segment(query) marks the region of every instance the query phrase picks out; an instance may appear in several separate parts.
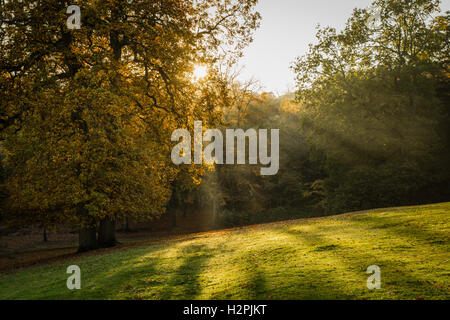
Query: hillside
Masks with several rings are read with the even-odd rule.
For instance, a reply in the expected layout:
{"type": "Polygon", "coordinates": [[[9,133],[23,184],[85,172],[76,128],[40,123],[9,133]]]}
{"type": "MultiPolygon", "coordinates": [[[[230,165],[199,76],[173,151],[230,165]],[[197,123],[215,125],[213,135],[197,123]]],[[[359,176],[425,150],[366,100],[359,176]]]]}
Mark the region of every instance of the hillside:
{"type": "Polygon", "coordinates": [[[423,206],[382,209],[322,218],[299,220],[198,234],[182,238],[143,243],[138,246],[99,251],[94,254],[85,254],[49,265],[42,265],[20,270],[14,273],[0,274],[0,299],[449,299],[450,279],[450,202],[423,206]],[[70,291],[66,287],[66,268],[74,263],[81,268],[81,290],[70,291]],[[378,265],[381,269],[381,290],[369,290],[366,286],[366,268],[371,265],[378,265]]]}

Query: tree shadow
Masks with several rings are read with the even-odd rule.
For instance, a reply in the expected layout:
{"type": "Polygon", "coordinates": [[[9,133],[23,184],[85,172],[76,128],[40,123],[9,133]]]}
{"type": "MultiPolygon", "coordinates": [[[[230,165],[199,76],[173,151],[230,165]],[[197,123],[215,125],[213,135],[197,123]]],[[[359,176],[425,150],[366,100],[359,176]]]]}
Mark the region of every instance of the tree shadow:
{"type": "MultiPolygon", "coordinates": [[[[240,260],[241,260],[240,265],[243,273],[245,273],[245,282],[241,283],[239,289],[242,293],[244,299],[260,300],[267,299],[268,295],[266,285],[266,280],[264,274],[260,269],[258,265],[257,261],[253,260],[250,254],[241,257],[240,260]]],[[[227,297],[232,299],[234,297],[232,295],[227,297]]]]}
{"type": "Polygon", "coordinates": [[[375,230],[379,230],[383,232],[394,236],[426,242],[431,245],[448,244],[448,235],[444,232],[434,232],[421,228],[416,225],[416,221],[412,220],[408,222],[399,221],[398,217],[388,217],[367,216],[356,219],[351,222],[360,225],[367,229],[375,230]]]}
{"type": "MultiPolygon", "coordinates": [[[[244,299],[260,300],[285,299],[305,300],[328,299],[351,299],[356,297],[345,290],[346,282],[339,279],[329,279],[333,281],[323,281],[325,277],[334,275],[328,275],[327,271],[321,270],[307,270],[299,268],[294,272],[290,268],[286,270],[288,274],[278,272],[283,268],[284,261],[280,261],[280,255],[260,255],[259,249],[253,258],[250,252],[240,257],[240,263],[242,271],[246,280],[242,286],[234,289],[238,291],[238,295],[244,299]]],[[[286,261],[287,265],[291,261],[286,261]]]]}
{"type": "MultiPolygon", "coordinates": [[[[417,277],[414,273],[409,270],[411,267],[407,262],[403,261],[400,254],[399,259],[390,259],[385,256],[376,256],[370,253],[371,248],[367,247],[365,251],[340,246],[338,242],[326,239],[318,234],[295,230],[285,230],[282,232],[301,239],[300,241],[312,247],[311,251],[316,253],[322,251],[344,266],[347,272],[353,273],[356,277],[361,279],[361,284],[359,292],[367,295],[376,294],[377,290],[371,291],[366,288],[366,281],[369,276],[366,272],[366,268],[371,265],[378,265],[381,270],[382,289],[390,288],[391,294],[398,294],[403,298],[415,298],[425,293],[429,293],[431,297],[435,294],[441,296],[446,294],[445,288],[433,287],[429,281],[417,277]],[[344,254],[345,250],[351,250],[351,258],[344,254]]],[[[336,282],[336,278],[331,279],[331,281],[336,282]]],[[[345,282],[341,282],[343,286],[345,289],[345,282]]],[[[309,279],[312,276],[308,275],[309,279]]],[[[339,294],[339,291],[334,292],[339,294]]],[[[418,267],[417,265],[412,267],[418,267]]]]}
{"type": "Polygon", "coordinates": [[[197,245],[190,245],[183,248],[180,254],[185,257],[182,263],[168,281],[159,295],[160,299],[195,299],[200,293],[202,288],[199,282],[199,277],[205,266],[207,260],[214,256],[212,252],[206,245],[199,244],[197,245]]]}
{"type": "MultiPolygon", "coordinates": [[[[30,286],[34,285],[33,292],[33,297],[40,299],[94,299],[138,298],[137,292],[134,292],[136,279],[140,279],[146,275],[156,273],[160,259],[152,256],[147,258],[144,256],[154,254],[164,249],[164,246],[154,246],[152,247],[139,247],[117,252],[106,254],[89,256],[83,259],[71,259],[54,265],[49,268],[44,267],[33,270],[25,276],[30,277],[29,286],[22,289],[25,291],[30,290],[30,286]],[[66,286],[66,281],[69,276],[66,272],[66,268],[70,265],[76,265],[80,267],[81,275],[81,290],[69,290],[66,286]],[[34,282],[35,277],[39,276],[40,280],[34,282]],[[60,288],[60,290],[55,290],[55,288],[60,288]]],[[[16,295],[22,295],[18,291],[16,295]]]]}

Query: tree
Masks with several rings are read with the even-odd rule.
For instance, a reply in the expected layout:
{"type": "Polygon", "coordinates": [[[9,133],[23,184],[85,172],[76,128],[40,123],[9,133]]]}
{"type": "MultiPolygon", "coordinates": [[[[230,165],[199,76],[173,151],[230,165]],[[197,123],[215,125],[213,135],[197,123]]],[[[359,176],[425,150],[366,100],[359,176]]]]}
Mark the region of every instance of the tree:
{"type": "Polygon", "coordinates": [[[69,4],[65,1],[3,1],[0,16],[0,40],[2,44],[0,70],[0,89],[2,94],[0,124],[7,156],[5,163],[11,172],[6,182],[8,194],[7,207],[11,217],[20,221],[66,222],[80,226],[80,251],[115,244],[114,222],[125,217],[153,217],[162,213],[171,193],[170,187],[179,170],[170,161],[170,134],[174,129],[192,124],[192,119],[213,123],[219,118],[215,106],[221,102],[220,79],[215,76],[214,65],[219,61],[234,61],[251,38],[251,31],[258,26],[259,14],[253,11],[257,0],[173,1],[91,1],[82,1],[82,29],[74,30],[65,29],[65,11],[69,4]],[[210,76],[196,83],[190,76],[195,65],[200,63],[210,66],[210,76]]]}
{"type": "Polygon", "coordinates": [[[401,1],[397,0],[376,0],[370,9],[355,9],[344,30],[338,32],[329,26],[318,30],[317,44],[311,45],[308,54],[298,59],[293,66],[297,79],[297,98],[304,106],[301,110],[301,128],[315,147],[326,154],[328,180],[326,184],[329,209],[342,211],[380,206],[407,204],[430,199],[430,192],[445,197],[449,195],[448,184],[450,176],[447,163],[450,159],[448,133],[443,129],[448,121],[448,96],[442,95],[443,89],[448,87],[448,55],[449,49],[448,34],[449,16],[439,16],[439,1],[428,0],[401,1]]]}

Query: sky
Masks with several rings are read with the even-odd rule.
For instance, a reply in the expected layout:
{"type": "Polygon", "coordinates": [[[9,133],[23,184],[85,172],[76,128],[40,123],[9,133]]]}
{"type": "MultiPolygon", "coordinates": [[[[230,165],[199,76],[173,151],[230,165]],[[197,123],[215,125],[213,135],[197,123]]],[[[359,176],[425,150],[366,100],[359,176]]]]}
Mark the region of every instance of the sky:
{"type": "MultiPolygon", "coordinates": [[[[328,25],[341,30],[355,7],[363,8],[368,7],[372,0],[260,0],[257,9],[262,16],[261,27],[254,33],[254,41],[244,50],[244,55],[239,64],[239,68],[243,67],[239,80],[246,80],[253,77],[261,82],[264,91],[270,91],[276,94],[283,94],[289,90],[294,92],[294,76],[289,67],[295,58],[306,53],[308,48],[308,44],[315,41],[316,28],[317,24],[324,26],[328,25]]],[[[440,7],[445,11],[450,9],[450,0],[443,0],[440,7]]]]}

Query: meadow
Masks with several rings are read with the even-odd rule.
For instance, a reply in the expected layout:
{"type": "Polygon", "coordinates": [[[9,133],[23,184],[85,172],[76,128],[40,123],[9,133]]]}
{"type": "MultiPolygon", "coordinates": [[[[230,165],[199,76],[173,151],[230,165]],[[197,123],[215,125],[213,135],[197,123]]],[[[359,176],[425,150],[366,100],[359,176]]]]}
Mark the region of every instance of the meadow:
{"type": "Polygon", "coordinates": [[[35,266],[0,274],[0,299],[449,299],[450,279],[449,251],[450,247],[450,203],[373,210],[327,217],[287,221],[190,235],[177,238],[143,242],[131,247],[121,247],[77,255],[59,262],[35,266]],[[70,290],[65,286],[68,275],[65,271],[69,265],[78,265],[81,270],[81,290],[70,290]],[[381,289],[369,290],[366,284],[368,276],[366,270],[372,264],[381,268],[381,289]]]}

